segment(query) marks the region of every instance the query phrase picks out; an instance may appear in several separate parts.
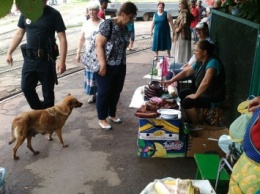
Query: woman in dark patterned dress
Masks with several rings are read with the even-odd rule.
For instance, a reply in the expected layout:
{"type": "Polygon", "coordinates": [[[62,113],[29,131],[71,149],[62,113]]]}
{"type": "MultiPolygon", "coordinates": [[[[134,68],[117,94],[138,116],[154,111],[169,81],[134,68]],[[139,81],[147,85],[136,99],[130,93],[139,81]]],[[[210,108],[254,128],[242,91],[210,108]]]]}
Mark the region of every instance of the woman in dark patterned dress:
{"type": "Polygon", "coordinates": [[[126,71],[126,50],[129,44],[129,41],[127,25],[136,16],[137,12],[137,7],[132,2],[127,2],[122,4],[118,13],[117,17],[110,19],[104,21],[100,26],[99,32],[96,36],[96,45],[97,57],[99,62],[100,68],[97,74],[96,81],[97,79],[97,86],[98,92],[96,105],[98,114],[99,124],[103,130],[111,130],[111,126],[106,119],[109,118],[112,122],[116,123],[120,123],[121,119],[116,115],[117,106],[120,96],[120,94],[123,88],[125,79],[126,71]],[[110,54],[106,60],[105,53],[105,48],[107,41],[113,44],[113,47],[110,54]]]}

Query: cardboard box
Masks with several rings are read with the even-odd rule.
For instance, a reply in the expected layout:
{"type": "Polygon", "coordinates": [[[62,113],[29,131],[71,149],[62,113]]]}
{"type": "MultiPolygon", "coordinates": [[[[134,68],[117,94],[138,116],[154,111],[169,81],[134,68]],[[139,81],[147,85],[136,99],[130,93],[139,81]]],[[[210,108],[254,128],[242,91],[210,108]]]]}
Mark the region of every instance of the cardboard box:
{"type": "Polygon", "coordinates": [[[187,156],[190,157],[194,157],[195,152],[196,153],[215,153],[219,155],[221,157],[225,157],[225,153],[222,151],[218,145],[218,140],[221,135],[226,134],[228,135],[229,133],[228,129],[224,127],[209,126],[203,125],[192,125],[191,128],[196,129],[198,130],[194,131],[191,131],[188,138],[187,152],[187,156]]]}
{"type": "Polygon", "coordinates": [[[139,131],[138,131],[140,140],[141,139],[148,140],[179,140],[179,135],[181,124],[181,123],[180,119],[168,119],[170,120],[162,119],[145,119],[141,118],[140,120],[139,118],[139,131]]]}
{"type": "Polygon", "coordinates": [[[185,157],[186,155],[186,141],[187,137],[185,135],[181,135],[179,140],[148,140],[140,139],[138,133],[138,139],[137,141],[138,149],[137,153],[138,157],[143,158],[153,158],[157,157],[162,158],[166,158],[185,157]]]}

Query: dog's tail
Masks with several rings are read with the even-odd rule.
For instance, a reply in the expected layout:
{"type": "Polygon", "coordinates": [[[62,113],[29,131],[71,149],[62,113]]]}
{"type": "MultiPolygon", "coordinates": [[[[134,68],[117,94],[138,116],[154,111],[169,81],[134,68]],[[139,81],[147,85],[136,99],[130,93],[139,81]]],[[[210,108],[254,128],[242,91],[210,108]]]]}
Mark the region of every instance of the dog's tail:
{"type": "Polygon", "coordinates": [[[15,143],[16,138],[15,133],[15,129],[13,125],[12,124],[12,128],[11,137],[9,143],[9,145],[13,143],[14,141],[15,143]]]}

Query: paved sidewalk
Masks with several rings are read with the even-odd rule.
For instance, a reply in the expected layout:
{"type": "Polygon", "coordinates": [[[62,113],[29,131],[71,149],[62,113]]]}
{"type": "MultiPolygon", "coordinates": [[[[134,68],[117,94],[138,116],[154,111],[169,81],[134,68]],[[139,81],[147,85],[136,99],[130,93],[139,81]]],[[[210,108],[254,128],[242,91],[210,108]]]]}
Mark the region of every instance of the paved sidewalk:
{"type": "MultiPolygon", "coordinates": [[[[11,133],[11,123],[14,117],[22,112],[30,110],[30,109],[22,93],[7,99],[0,102],[0,122],[2,127],[0,131],[0,166],[5,167],[7,172],[6,177],[6,186],[7,194],[44,194],[48,193],[55,194],[72,194],[77,193],[84,194],[137,194],[141,192],[147,184],[155,179],[168,177],[179,178],[186,178],[195,179],[196,166],[193,158],[155,159],[141,159],[137,157],[137,144],[138,118],[134,116],[135,109],[129,108],[132,96],[136,88],[142,85],[148,84],[149,80],[143,78],[150,70],[154,53],[149,49],[127,56],[127,74],[124,88],[119,101],[117,114],[124,121],[120,124],[116,124],[112,123],[113,131],[104,131],[99,127],[95,105],[87,103],[88,96],[84,93],[83,86],[83,73],[81,70],[59,79],[59,85],[55,87],[56,101],[57,102],[69,93],[75,96],[84,103],[82,107],[74,110],[64,126],[63,135],[64,142],[70,146],[62,149],[55,134],[52,142],[47,141],[47,136],[38,135],[32,139],[32,144],[35,150],[41,151],[39,155],[34,156],[26,146],[26,142],[19,148],[18,153],[20,160],[14,161],[11,155],[13,145],[8,145],[8,141],[11,133]]],[[[78,39],[79,29],[74,28],[69,30],[69,54],[67,62],[68,68],[72,70],[78,68],[75,62],[75,57],[74,53],[78,39]]],[[[9,74],[5,74],[5,79],[0,78],[1,88],[6,87],[3,91],[12,92],[14,91],[8,91],[13,85],[15,89],[20,83],[20,69],[9,74]]],[[[146,35],[150,28],[150,22],[136,22],[137,29],[137,33],[146,35]]],[[[74,20],[78,21],[82,15],[81,11],[75,12],[71,9],[71,13],[79,15],[65,21],[66,22],[74,20]]],[[[1,64],[4,56],[0,55],[1,64]]],[[[19,48],[16,54],[18,60],[19,48]]],[[[40,92],[40,87],[36,89],[40,92]]],[[[84,7],[78,9],[82,10],[84,7]]]]}
{"type": "Polygon", "coordinates": [[[0,132],[0,165],[7,169],[6,184],[7,194],[44,194],[49,193],[56,194],[60,193],[69,194],[75,193],[96,194],[137,194],[141,192],[147,184],[155,179],[167,177],[180,178],[187,178],[194,179],[196,170],[196,166],[193,158],[155,159],[141,159],[137,157],[137,144],[138,119],[134,115],[135,110],[128,107],[135,89],[140,86],[147,84],[149,80],[141,78],[150,71],[153,53],[149,50],[129,56],[127,59],[127,74],[125,84],[118,106],[118,115],[123,120],[122,124],[112,124],[114,130],[110,131],[104,131],[99,127],[95,108],[95,105],[86,103],[88,97],[83,90],[83,72],[81,71],[66,77],[59,79],[59,85],[55,88],[56,94],[56,102],[69,93],[76,96],[79,100],[83,102],[83,107],[74,110],[64,126],[63,135],[63,139],[70,146],[67,148],[62,148],[58,142],[56,134],[52,142],[47,141],[47,136],[38,135],[32,139],[32,146],[41,153],[35,157],[26,146],[26,142],[19,148],[18,153],[20,160],[14,162],[11,155],[13,145],[7,145],[11,130],[11,122],[16,115],[22,112],[30,109],[23,96],[19,95],[0,103],[0,121],[2,128],[0,132]]]}

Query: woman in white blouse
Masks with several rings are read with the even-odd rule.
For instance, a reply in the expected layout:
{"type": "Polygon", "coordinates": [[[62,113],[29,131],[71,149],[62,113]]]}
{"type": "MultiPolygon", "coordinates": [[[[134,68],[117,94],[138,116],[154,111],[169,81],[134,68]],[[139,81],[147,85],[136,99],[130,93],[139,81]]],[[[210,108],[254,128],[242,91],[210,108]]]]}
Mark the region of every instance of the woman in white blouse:
{"type": "MultiPolygon", "coordinates": [[[[99,2],[94,1],[90,1],[87,6],[88,12],[88,16],[89,14],[90,18],[84,22],[81,33],[78,45],[76,59],[78,63],[80,63],[81,57],[81,51],[84,44],[85,42],[85,51],[89,48],[92,35],[94,31],[98,31],[100,25],[104,20],[98,17],[99,6],[99,2]]],[[[85,67],[84,74],[84,84],[85,92],[89,95],[91,95],[91,97],[88,101],[88,103],[95,103],[96,99],[97,86],[96,85],[96,75],[94,72],[90,71],[86,68],[85,67]]]]}

